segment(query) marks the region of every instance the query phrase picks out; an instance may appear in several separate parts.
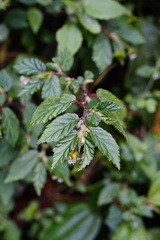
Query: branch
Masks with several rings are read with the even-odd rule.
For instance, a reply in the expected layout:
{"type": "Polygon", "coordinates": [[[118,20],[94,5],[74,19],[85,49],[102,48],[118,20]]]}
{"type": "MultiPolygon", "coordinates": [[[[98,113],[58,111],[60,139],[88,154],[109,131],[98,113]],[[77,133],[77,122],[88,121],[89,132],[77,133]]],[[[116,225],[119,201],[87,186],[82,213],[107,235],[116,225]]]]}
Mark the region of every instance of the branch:
{"type": "Polygon", "coordinates": [[[91,87],[90,86],[89,92],[93,92],[93,91],[95,88],[99,83],[105,76],[107,73],[108,75],[108,71],[109,72],[119,64],[117,63],[115,63],[115,64],[106,69],[98,78],[91,87]]]}

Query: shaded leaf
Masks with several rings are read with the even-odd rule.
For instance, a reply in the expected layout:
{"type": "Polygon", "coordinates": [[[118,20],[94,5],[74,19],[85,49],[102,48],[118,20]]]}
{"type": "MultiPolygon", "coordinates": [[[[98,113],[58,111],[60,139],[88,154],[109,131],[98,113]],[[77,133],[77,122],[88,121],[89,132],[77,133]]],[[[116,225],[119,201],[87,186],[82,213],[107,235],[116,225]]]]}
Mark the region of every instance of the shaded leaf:
{"type": "Polygon", "coordinates": [[[57,177],[61,179],[69,186],[71,185],[70,176],[70,171],[67,163],[62,163],[60,164],[51,171],[55,174],[56,178],[57,177]]]}
{"type": "Polygon", "coordinates": [[[117,196],[119,188],[119,184],[110,182],[107,183],[107,184],[101,191],[98,198],[98,205],[100,206],[111,203],[116,196],[117,196]]]}
{"type": "Polygon", "coordinates": [[[102,101],[98,103],[95,107],[95,109],[96,109],[100,111],[112,111],[122,109],[122,107],[116,103],[111,101],[102,101]]]}
{"type": "Polygon", "coordinates": [[[93,53],[92,58],[98,68],[101,72],[105,70],[112,62],[112,57],[113,59],[112,53],[112,49],[110,44],[108,40],[104,35],[100,34],[95,40],[93,46],[93,53]]]}
{"type": "Polygon", "coordinates": [[[52,123],[47,126],[41,137],[38,142],[39,143],[46,142],[50,142],[54,141],[56,142],[68,135],[73,129],[76,125],[77,123],[78,115],[77,114],[67,113],[61,116],[56,118],[52,123]]]}
{"type": "Polygon", "coordinates": [[[108,212],[107,216],[105,220],[105,224],[113,231],[115,231],[120,223],[121,223],[122,219],[122,213],[123,213],[121,209],[118,207],[114,205],[111,205],[108,212]]]}
{"type": "Polygon", "coordinates": [[[31,79],[24,87],[19,94],[19,96],[21,96],[25,94],[32,94],[41,88],[41,87],[44,82],[43,80],[38,78],[33,78],[35,79],[31,79]]]}
{"type": "Polygon", "coordinates": [[[11,182],[12,181],[16,181],[22,179],[23,179],[32,171],[38,160],[38,152],[35,150],[30,150],[24,154],[13,162],[11,166],[8,174],[6,180],[5,178],[5,183],[11,182]]]}
{"type": "Polygon", "coordinates": [[[10,89],[11,90],[13,83],[12,84],[12,79],[8,72],[4,69],[5,70],[1,70],[0,73],[0,87],[2,87],[7,93],[10,89]]]}
{"type": "Polygon", "coordinates": [[[152,180],[150,188],[149,187],[148,198],[150,203],[157,206],[160,206],[160,172],[158,172],[152,180]]]}
{"type": "Polygon", "coordinates": [[[72,102],[76,99],[74,95],[68,94],[63,94],[65,95],[61,95],[61,97],[54,97],[46,100],[40,105],[38,107],[34,113],[30,124],[32,126],[36,124],[43,123],[44,123],[63,112],[71,106],[72,102]]]}
{"type": "Polygon", "coordinates": [[[96,126],[100,123],[101,119],[100,115],[96,113],[92,112],[88,114],[86,120],[87,120],[87,124],[92,126],[92,125],[96,126]]]}
{"type": "Polygon", "coordinates": [[[5,107],[4,109],[3,107],[2,114],[2,125],[4,129],[3,128],[4,135],[5,137],[12,146],[16,146],[15,145],[18,139],[19,135],[19,121],[17,117],[11,109],[7,107],[5,107]]]}
{"type": "Polygon", "coordinates": [[[43,163],[39,162],[36,166],[34,171],[33,182],[35,189],[39,197],[41,195],[41,191],[46,181],[47,173],[45,165],[43,163]]]}
{"type": "Polygon", "coordinates": [[[101,29],[101,26],[98,21],[91,17],[85,13],[82,13],[78,15],[78,18],[80,22],[83,26],[85,28],[90,32],[94,34],[96,34],[100,33],[101,29]]]}
{"type": "Polygon", "coordinates": [[[43,20],[43,16],[42,12],[37,8],[34,7],[30,8],[29,8],[27,12],[27,15],[30,26],[33,32],[34,33],[36,34],[39,30],[42,24],[43,20]]]}

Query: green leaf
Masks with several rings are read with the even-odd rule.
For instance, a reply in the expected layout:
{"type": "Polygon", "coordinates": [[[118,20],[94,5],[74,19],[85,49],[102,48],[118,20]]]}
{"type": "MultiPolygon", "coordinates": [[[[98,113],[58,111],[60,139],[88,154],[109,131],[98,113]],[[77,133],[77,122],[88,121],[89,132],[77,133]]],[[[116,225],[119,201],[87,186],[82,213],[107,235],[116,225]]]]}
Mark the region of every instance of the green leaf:
{"type": "Polygon", "coordinates": [[[29,75],[37,74],[41,72],[46,70],[46,67],[44,63],[37,59],[33,58],[28,58],[24,59],[19,63],[14,66],[15,70],[20,74],[29,75]]]}
{"type": "Polygon", "coordinates": [[[160,238],[160,229],[157,227],[158,228],[154,227],[156,228],[151,228],[148,232],[147,238],[148,237],[147,239],[152,240],[159,240],[160,238]]]}
{"type": "Polygon", "coordinates": [[[101,72],[105,70],[107,67],[111,65],[112,61],[112,49],[110,43],[106,37],[104,35],[100,34],[101,35],[98,35],[94,42],[93,47],[93,53],[92,58],[98,68],[101,72]]]}
{"type": "Polygon", "coordinates": [[[11,200],[12,202],[14,192],[14,188],[12,183],[7,183],[9,184],[4,183],[4,181],[6,177],[6,169],[5,171],[4,169],[0,171],[0,202],[3,206],[8,207],[9,204],[10,206],[11,200]]]}
{"type": "Polygon", "coordinates": [[[113,137],[108,132],[103,129],[99,127],[89,127],[90,130],[90,134],[94,143],[99,149],[103,154],[103,155],[107,156],[108,159],[114,164],[115,164],[118,169],[120,169],[119,149],[119,147],[113,137]]]}
{"type": "Polygon", "coordinates": [[[8,11],[7,11],[5,19],[5,23],[12,29],[19,29],[17,30],[23,29],[27,27],[28,27],[27,18],[26,10],[23,10],[19,8],[13,8],[8,11]]]}
{"type": "Polygon", "coordinates": [[[134,45],[139,44],[143,44],[145,43],[145,39],[138,29],[131,24],[129,18],[124,16],[119,18],[111,20],[108,25],[109,25],[109,29],[107,29],[111,32],[114,32],[120,36],[123,39],[129,43],[133,44],[134,45]]]}
{"type": "Polygon", "coordinates": [[[102,113],[103,113],[105,117],[103,118],[102,116],[102,120],[107,124],[110,124],[114,126],[127,140],[128,138],[128,137],[125,131],[125,126],[123,121],[120,117],[119,115],[121,115],[117,112],[113,112],[109,111],[111,112],[102,111],[102,113]]]}
{"type": "Polygon", "coordinates": [[[31,79],[25,86],[24,84],[24,87],[19,94],[19,96],[21,96],[27,94],[32,94],[34,93],[42,87],[42,85],[44,82],[43,80],[36,77],[36,78],[31,79]]]}
{"type": "Polygon", "coordinates": [[[100,206],[111,203],[116,196],[118,195],[119,185],[120,184],[108,182],[106,186],[102,189],[98,198],[98,205],[100,206]]]}
{"type": "Polygon", "coordinates": [[[11,146],[4,138],[0,140],[0,167],[2,167],[6,165],[17,156],[17,151],[16,149],[11,147],[11,146]]]}
{"type": "Polygon", "coordinates": [[[57,177],[61,179],[69,186],[71,186],[70,175],[70,170],[67,163],[64,163],[60,164],[51,171],[55,174],[56,178],[57,177]]]}
{"type": "Polygon", "coordinates": [[[0,73],[0,87],[2,87],[7,93],[10,89],[11,91],[12,85],[13,87],[12,79],[8,72],[4,69],[5,70],[1,70],[0,73]]]}
{"type": "Polygon", "coordinates": [[[85,0],[83,1],[84,9],[87,14],[94,18],[108,20],[108,19],[112,19],[120,16],[125,14],[126,15],[130,15],[130,12],[123,6],[119,3],[115,1],[111,0],[103,0],[99,1],[95,0],[85,0]]]}
{"type": "Polygon", "coordinates": [[[149,189],[148,195],[148,199],[151,204],[158,206],[160,206],[160,172],[158,172],[152,180],[151,185],[149,189]]]}
{"type": "Polygon", "coordinates": [[[43,163],[39,162],[36,166],[34,171],[33,182],[35,189],[39,197],[41,195],[41,191],[46,181],[47,173],[45,165],[43,163]]]}
{"type": "Polygon", "coordinates": [[[5,137],[12,146],[16,146],[15,145],[19,137],[19,121],[17,117],[11,109],[7,107],[5,107],[4,109],[3,107],[2,114],[2,125],[4,129],[4,131],[3,129],[4,135],[5,137]]]}
{"type": "Polygon", "coordinates": [[[86,167],[90,163],[94,156],[94,152],[95,146],[94,146],[92,141],[88,136],[85,138],[84,151],[82,157],[82,158],[79,169],[80,170],[86,167]]]}
{"type": "Polygon", "coordinates": [[[52,97],[59,96],[61,93],[61,89],[59,79],[56,75],[53,75],[52,77],[45,80],[44,85],[42,89],[42,98],[47,99],[52,97]]]}
{"type": "Polygon", "coordinates": [[[125,240],[123,239],[128,240],[134,239],[137,240],[145,240],[147,239],[146,232],[146,231],[143,225],[141,226],[135,227],[130,224],[132,223],[122,223],[118,228],[113,236],[112,240],[125,240]]]}
{"type": "Polygon", "coordinates": [[[77,123],[77,119],[79,118],[77,114],[67,113],[61,116],[56,118],[52,123],[47,126],[41,137],[38,142],[39,144],[45,142],[50,142],[54,141],[56,142],[68,135],[73,129],[76,125],[77,123]]]}
{"type": "Polygon", "coordinates": [[[62,221],[56,223],[50,220],[50,224],[45,227],[42,231],[40,235],[40,240],[44,240],[46,237],[51,240],[81,240],[91,240],[96,239],[96,237],[100,228],[101,224],[101,220],[98,214],[94,213],[90,210],[89,206],[85,204],[80,204],[76,203],[76,204],[70,206],[65,212],[62,217],[62,221]]]}
{"type": "Polygon", "coordinates": [[[3,235],[5,240],[19,240],[21,239],[21,235],[20,230],[15,222],[10,220],[6,220],[5,226],[4,233],[3,235]]]}
{"type": "Polygon", "coordinates": [[[38,152],[34,150],[30,150],[23,155],[14,161],[11,166],[8,174],[6,180],[5,178],[5,183],[11,182],[12,181],[16,181],[22,179],[23,179],[32,171],[38,160],[38,152]]]}
{"type": "Polygon", "coordinates": [[[71,130],[73,131],[66,137],[60,141],[58,143],[53,150],[54,152],[53,158],[52,169],[59,163],[61,163],[65,160],[67,160],[70,154],[74,149],[74,147],[77,141],[78,137],[77,132],[75,130],[71,130]]]}
{"type": "Polygon", "coordinates": [[[51,4],[53,4],[52,0],[44,0],[46,1],[42,0],[37,0],[35,1],[43,6],[53,5],[51,4]]]}
{"type": "Polygon", "coordinates": [[[95,107],[96,110],[103,111],[112,111],[122,109],[122,107],[116,103],[111,101],[102,101],[98,103],[95,107]]]}
{"type": "Polygon", "coordinates": [[[54,97],[46,100],[40,105],[38,107],[34,113],[30,124],[32,126],[36,124],[43,123],[47,122],[47,121],[52,119],[52,118],[57,116],[61,113],[62,113],[71,106],[72,102],[76,99],[74,95],[68,94],[63,94],[65,95],[61,95],[61,97],[54,97]]]}
{"type": "Polygon", "coordinates": [[[85,28],[90,32],[94,34],[96,34],[100,33],[101,29],[101,26],[98,21],[91,17],[85,13],[80,13],[82,14],[78,14],[78,18],[80,22],[83,26],[85,28]]]}
{"type": "Polygon", "coordinates": [[[63,51],[60,51],[57,58],[55,58],[55,62],[58,63],[59,67],[60,65],[61,67],[64,72],[69,71],[73,64],[74,59],[73,58],[73,57],[68,49],[64,49],[63,51]]]}
{"type": "Polygon", "coordinates": [[[27,15],[30,26],[33,32],[34,33],[36,34],[39,30],[42,24],[43,20],[43,16],[42,12],[37,8],[34,7],[30,8],[29,8],[27,12],[27,15]]]}
{"type": "Polygon", "coordinates": [[[96,126],[100,123],[101,119],[100,115],[96,113],[92,112],[88,114],[86,118],[87,122],[87,124],[92,126],[92,125],[96,126]]]}
{"type": "Polygon", "coordinates": [[[75,25],[68,23],[64,25],[63,26],[63,27],[58,30],[56,34],[56,39],[58,43],[58,52],[60,52],[66,49],[68,49],[73,56],[77,51],[78,51],[81,46],[83,38],[82,39],[82,35],[80,31],[75,25]]]}
{"type": "Polygon", "coordinates": [[[107,216],[105,220],[105,224],[113,231],[115,231],[122,220],[122,213],[123,213],[121,209],[118,207],[114,205],[111,205],[108,212],[107,216]]]}
{"type": "Polygon", "coordinates": [[[8,37],[9,35],[9,31],[8,27],[4,24],[0,24],[0,42],[1,42],[5,41],[8,37]]]}
{"type": "Polygon", "coordinates": [[[154,67],[149,65],[143,65],[139,67],[138,67],[136,71],[136,74],[141,77],[148,78],[150,78],[152,75],[154,71],[154,67]]]}

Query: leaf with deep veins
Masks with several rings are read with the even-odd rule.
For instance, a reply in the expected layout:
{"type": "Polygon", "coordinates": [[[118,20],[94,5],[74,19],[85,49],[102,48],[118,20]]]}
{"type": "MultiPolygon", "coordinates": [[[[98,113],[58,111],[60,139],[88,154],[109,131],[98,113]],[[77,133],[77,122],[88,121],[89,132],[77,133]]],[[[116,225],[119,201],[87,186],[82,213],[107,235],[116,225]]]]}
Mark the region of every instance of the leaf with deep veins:
{"type": "Polygon", "coordinates": [[[77,123],[78,115],[76,114],[68,113],[56,118],[52,123],[47,126],[41,137],[38,142],[39,144],[45,142],[50,142],[54,141],[56,142],[58,141],[70,133],[76,125],[77,123]]]}
{"type": "Polygon", "coordinates": [[[32,126],[36,124],[44,123],[53,118],[54,117],[55,117],[62,113],[70,107],[72,103],[76,99],[74,95],[69,94],[65,94],[60,97],[55,97],[45,100],[36,110],[33,115],[30,125],[32,126]]]}
{"type": "Polygon", "coordinates": [[[99,127],[90,127],[90,134],[94,143],[99,149],[103,154],[103,155],[107,156],[108,159],[114,164],[115,164],[118,169],[120,169],[119,149],[119,147],[113,137],[108,132],[103,129],[99,127]]]}
{"type": "Polygon", "coordinates": [[[53,150],[54,150],[53,160],[52,167],[53,168],[58,164],[56,163],[61,163],[66,160],[67,160],[67,159],[72,151],[74,150],[74,147],[77,141],[78,137],[77,133],[74,129],[69,135],[60,141],[58,143],[53,150]]]}

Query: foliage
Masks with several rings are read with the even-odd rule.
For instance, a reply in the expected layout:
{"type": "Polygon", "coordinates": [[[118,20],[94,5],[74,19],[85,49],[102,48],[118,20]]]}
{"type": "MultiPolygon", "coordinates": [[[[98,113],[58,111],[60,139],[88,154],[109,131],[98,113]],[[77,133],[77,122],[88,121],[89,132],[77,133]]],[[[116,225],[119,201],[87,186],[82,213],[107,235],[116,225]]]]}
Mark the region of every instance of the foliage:
{"type": "Polygon", "coordinates": [[[160,73],[159,44],[160,40],[159,23],[155,18],[157,11],[158,1],[150,3],[142,1],[119,0],[75,0],[24,0],[8,1],[0,1],[0,13],[1,17],[0,30],[0,133],[0,234],[2,240],[39,239],[37,240],[51,239],[118,240],[122,239],[159,240],[160,234],[158,222],[159,218],[160,174],[159,154],[160,116],[160,96],[159,85],[160,73]]]}

